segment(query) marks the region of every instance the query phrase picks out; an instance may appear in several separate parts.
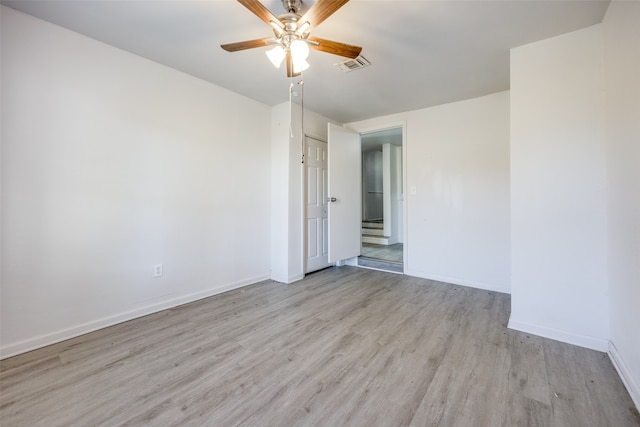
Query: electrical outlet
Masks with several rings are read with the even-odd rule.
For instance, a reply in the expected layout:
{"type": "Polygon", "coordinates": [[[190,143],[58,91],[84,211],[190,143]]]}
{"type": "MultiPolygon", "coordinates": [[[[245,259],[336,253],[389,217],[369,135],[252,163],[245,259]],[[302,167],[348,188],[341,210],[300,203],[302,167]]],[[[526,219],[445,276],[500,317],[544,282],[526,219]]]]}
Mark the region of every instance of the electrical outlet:
{"type": "Polygon", "coordinates": [[[154,266],[153,271],[153,277],[161,277],[163,274],[163,268],[162,264],[158,264],[154,266]]]}

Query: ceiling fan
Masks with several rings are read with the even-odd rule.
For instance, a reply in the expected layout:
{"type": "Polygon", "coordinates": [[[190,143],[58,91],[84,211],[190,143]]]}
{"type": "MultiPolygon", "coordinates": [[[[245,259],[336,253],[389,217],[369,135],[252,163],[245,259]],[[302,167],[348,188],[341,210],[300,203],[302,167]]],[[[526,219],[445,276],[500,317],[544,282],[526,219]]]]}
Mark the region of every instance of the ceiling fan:
{"type": "Polygon", "coordinates": [[[301,0],[281,0],[286,12],[276,17],[262,4],[257,0],[237,0],[244,6],[266,23],[273,29],[276,36],[220,45],[225,50],[231,52],[272,45],[276,46],[266,53],[273,64],[278,68],[285,59],[288,78],[300,75],[303,70],[310,66],[306,61],[310,48],[316,50],[354,59],[358,57],[362,49],[360,47],[310,36],[310,32],[350,0],[319,0],[302,16],[299,12],[302,4],[301,0]]]}

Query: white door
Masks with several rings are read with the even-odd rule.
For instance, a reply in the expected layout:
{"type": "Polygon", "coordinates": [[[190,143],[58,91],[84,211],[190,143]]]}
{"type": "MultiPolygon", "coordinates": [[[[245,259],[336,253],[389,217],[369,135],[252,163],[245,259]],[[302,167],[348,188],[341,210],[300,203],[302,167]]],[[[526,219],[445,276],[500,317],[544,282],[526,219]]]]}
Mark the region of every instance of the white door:
{"type": "Polygon", "coordinates": [[[329,242],[328,261],[332,263],[359,256],[361,248],[360,236],[361,230],[361,152],[360,134],[329,123],[328,132],[328,150],[329,158],[328,162],[329,194],[329,242]]]}
{"type": "Polygon", "coordinates": [[[307,273],[325,268],[331,265],[328,261],[328,210],[327,201],[328,193],[327,189],[328,181],[327,174],[328,170],[327,143],[310,137],[306,137],[305,169],[306,173],[306,210],[307,256],[306,269],[307,273]]]}

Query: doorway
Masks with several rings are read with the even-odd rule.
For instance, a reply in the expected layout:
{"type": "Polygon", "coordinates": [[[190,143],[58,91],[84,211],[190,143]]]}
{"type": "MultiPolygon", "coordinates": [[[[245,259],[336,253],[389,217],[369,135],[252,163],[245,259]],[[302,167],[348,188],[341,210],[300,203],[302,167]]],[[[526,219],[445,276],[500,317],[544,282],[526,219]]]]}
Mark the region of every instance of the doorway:
{"type": "Polygon", "coordinates": [[[362,266],[397,272],[404,272],[404,261],[403,257],[404,249],[404,227],[403,220],[404,216],[403,165],[402,156],[403,127],[387,129],[361,134],[362,166],[362,198],[361,255],[358,259],[358,264],[362,266]]]}
{"type": "Polygon", "coordinates": [[[404,136],[406,124],[401,122],[384,128],[353,130],[332,124],[328,125],[328,145],[306,134],[304,152],[307,161],[303,165],[303,208],[305,221],[303,227],[304,269],[306,273],[331,265],[352,265],[403,273],[406,260],[404,239],[406,238],[404,203],[404,136]],[[381,191],[382,196],[374,196],[382,199],[382,211],[364,207],[363,184],[363,174],[368,174],[363,167],[364,153],[381,149],[381,153],[382,166],[375,166],[375,159],[370,167],[382,169],[382,187],[378,181],[372,192],[377,193],[381,191]],[[322,160],[322,165],[314,163],[311,159],[322,160]],[[317,265],[312,259],[320,255],[317,265]],[[308,215],[312,210],[317,210],[318,214],[308,215]],[[371,238],[383,238],[385,241],[375,240],[371,238]],[[325,167],[324,159],[329,159],[325,167]]]}

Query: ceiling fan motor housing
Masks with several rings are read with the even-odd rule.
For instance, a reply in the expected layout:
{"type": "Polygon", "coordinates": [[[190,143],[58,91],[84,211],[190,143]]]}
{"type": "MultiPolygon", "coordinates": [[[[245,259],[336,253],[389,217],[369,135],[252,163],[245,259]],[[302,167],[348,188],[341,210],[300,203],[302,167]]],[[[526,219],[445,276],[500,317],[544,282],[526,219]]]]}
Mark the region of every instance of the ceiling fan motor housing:
{"type": "Polygon", "coordinates": [[[285,32],[292,32],[296,31],[298,27],[297,22],[299,15],[296,15],[288,13],[283,15],[279,16],[279,18],[284,25],[284,28],[285,32]]]}

